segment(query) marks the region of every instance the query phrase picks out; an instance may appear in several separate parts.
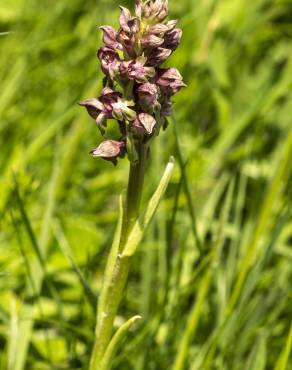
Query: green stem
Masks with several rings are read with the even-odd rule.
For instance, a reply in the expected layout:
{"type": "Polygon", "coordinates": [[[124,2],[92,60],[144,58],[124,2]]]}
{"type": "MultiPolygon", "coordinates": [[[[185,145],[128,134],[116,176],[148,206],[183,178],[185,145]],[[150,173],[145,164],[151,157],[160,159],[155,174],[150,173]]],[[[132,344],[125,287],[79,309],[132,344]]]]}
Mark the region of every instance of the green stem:
{"type": "Polygon", "coordinates": [[[95,335],[96,336],[89,369],[92,370],[99,370],[101,365],[102,360],[112,335],[114,321],[124,290],[126,283],[130,265],[130,257],[126,256],[122,256],[122,252],[131,230],[139,214],[140,205],[143,187],[147,152],[147,148],[144,144],[140,143],[137,149],[139,157],[139,161],[130,165],[127,193],[124,210],[119,250],[115,263],[110,281],[108,285],[104,287],[104,302],[98,313],[98,317],[95,335]]]}

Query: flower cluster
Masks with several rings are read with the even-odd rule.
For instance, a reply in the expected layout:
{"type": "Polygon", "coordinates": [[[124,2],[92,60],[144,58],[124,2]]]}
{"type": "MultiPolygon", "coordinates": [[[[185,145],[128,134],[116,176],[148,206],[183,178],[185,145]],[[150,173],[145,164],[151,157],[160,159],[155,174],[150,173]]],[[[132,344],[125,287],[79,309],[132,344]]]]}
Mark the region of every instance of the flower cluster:
{"type": "Polygon", "coordinates": [[[117,158],[123,156],[127,151],[131,161],[131,154],[137,142],[147,143],[158,134],[160,129],[167,127],[167,116],[171,115],[172,109],[171,97],[179,91],[185,85],[178,70],[174,68],[161,68],[161,66],[178,47],[182,34],[182,29],[176,28],[177,20],[166,21],[168,14],[168,0],[135,0],[135,13],[134,17],[127,8],[121,7],[118,32],[109,26],[100,27],[103,32],[103,46],[99,49],[97,54],[102,70],[105,75],[104,84],[100,97],[84,100],[79,104],[84,106],[90,115],[96,122],[102,134],[105,134],[107,119],[114,119],[118,122],[121,135],[121,140],[105,140],[97,148],[92,151],[92,155],[116,162],[117,158]]]}

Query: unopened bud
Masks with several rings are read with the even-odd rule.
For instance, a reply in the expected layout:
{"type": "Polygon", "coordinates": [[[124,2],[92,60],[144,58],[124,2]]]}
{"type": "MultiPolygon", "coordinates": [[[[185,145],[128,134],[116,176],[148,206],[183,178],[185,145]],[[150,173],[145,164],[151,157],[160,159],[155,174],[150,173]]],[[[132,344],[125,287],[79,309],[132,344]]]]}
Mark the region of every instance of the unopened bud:
{"type": "Polygon", "coordinates": [[[140,26],[140,22],[138,18],[136,17],[132,17],[131,13],[130,12],[127,8],[120,6],[121,12],[121,14],[119,18],[119,21],[121,29],[128,33],[135,33],[139,32],[140,26]]]}
{"type": "Polygon", "coordinates": [[[161,47],[157,47],[159,48],[155,49],[149,54],[147,63],[152,66],[156,67],[160,66],[163,62],[165,62],[167,58],[171,55],[172,51],[173,50],[163,48],[161,47]]]}
{"type": "Polygon", "coordinates": [[[162,47],[169,49],[173,50],[172,51],[176,50],[179,45],[182,35],[182,30],[177,28],[173,30],[165,33],[164,40],[162,47]]]}
{"type": "Polygon", "coordinates": [[[143,16],[147,19],[154,19],[158,21],[162,21],[167,17],[168,13],[168,0],[145,0],[147,1],[143,4],[143,8],[142,10],[143,16]]]}
{"type": "Polygon", "coordinates": [[[168,95],[173,95],[177,93],[181,88],[187,86],[183,83],[183,79],[179,71],[175,68],[167,68],[165,69],[160,69],[158,72],[158,77],[156,81],[157,85],[160,86],[163,91],[168,95]]]}
{"type": "Polygon", "coordinates": [[[153,34],[147,34],[146,37],[145,35],[141,41],[141,45],[143,49],[149,48],[149,49],[153,48],[157,48],[158,47],[164,43],[164,41],[162,38],[158,37],[153,34]]]}

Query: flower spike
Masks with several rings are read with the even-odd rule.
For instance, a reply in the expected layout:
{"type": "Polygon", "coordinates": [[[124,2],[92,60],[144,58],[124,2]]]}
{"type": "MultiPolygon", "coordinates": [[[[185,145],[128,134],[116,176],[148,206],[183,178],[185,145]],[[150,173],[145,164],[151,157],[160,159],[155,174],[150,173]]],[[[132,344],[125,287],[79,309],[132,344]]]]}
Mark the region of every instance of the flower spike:
{"type": "Polygon", "coordinates": [[[103,135],[107,129],[107,120],[112,119],[117,121],[121,137],[119,141],[109,139],[104,141],[92,152],[93,156],[116,162],[118,157],[122,157],[129,149],[128,158],[133,161],[135,151],[142,142],[147,143],[158,134],[161,127],[165,128],[167,124],[166,116],[171,115],[172,109],[171,97],[184,87],[183,78],[176,68],[162,68],[162,65],[178,47],[182,36],[182,30],[176,27],[178,21],[174,20],[167,21],[168,11],[168,0],[135,0],[135,13],[120,5],[119,27],[118,31],[108,25],[99,27],[103,33],[103,44],[97,54],[102,71],[105,75],[104,88],[98,98],[86,99],[79,104],[86,108],[89,114],[96,122],[103,135]]]}

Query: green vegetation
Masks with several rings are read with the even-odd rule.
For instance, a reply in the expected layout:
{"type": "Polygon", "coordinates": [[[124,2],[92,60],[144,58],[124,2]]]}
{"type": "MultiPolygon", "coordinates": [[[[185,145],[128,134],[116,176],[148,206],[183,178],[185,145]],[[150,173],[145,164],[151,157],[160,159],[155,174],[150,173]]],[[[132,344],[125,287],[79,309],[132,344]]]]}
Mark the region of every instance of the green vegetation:
{"type": "MultiPolygon", "coordinates": [[[[292,370],[292,286],[292,220],[291,215],[292,125],[292,0],[170,0],[171,18],[178,18],[185,33],[180,48],[168,63],[181,71],[188,86],[177,95],[174,119],[153,145],[145,187],[144,208],[157,185],[170,155],[176,158],[175,170],[165,196],[149,229],[133,260],[126,293],[116,321],[123,344],[117,348],[112,370],[292,370]],[[123,331],[131,326],[130,335],[123,331]]],[[[94,123],[77,104],[81,99],[99,94],[102,78],[95,54],[100,42],[99,24],[117,24],[117,0],[58,0],[0,0],[0,143],[0,370],[87,369],[94,338],[96,301],[99,296],[105,264],[118,219],[119,195],[126,185],[127,161],[123,159],[116,168],[109,162],[91,158],[87,153],[101,141],[94,123]]],[[[121,1],[122,5],[132,7],[132,1],[121,1]]]]}

